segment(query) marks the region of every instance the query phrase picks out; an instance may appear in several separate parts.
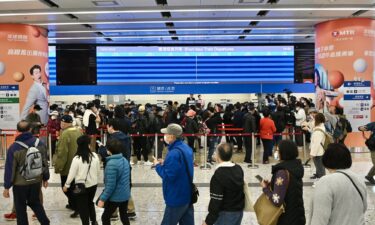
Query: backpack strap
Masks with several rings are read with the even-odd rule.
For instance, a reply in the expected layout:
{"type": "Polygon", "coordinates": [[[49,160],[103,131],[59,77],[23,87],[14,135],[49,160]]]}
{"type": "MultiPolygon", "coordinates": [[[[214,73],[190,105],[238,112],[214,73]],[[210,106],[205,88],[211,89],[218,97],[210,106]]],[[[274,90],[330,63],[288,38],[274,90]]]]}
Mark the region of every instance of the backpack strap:
{"type": "Polygon", "coordinates": [[[24,148],[28,149],[30,147],[24,143],[19,141],[15,141],[15,143],[16,143],[23,147],[24,148]]]}
{"type": "Polygon", "coordinates": [[[37,147],[38,146],[40,141],[39,138],[36,138],[36,140],[34,144],[34,147],[37,147]]]}

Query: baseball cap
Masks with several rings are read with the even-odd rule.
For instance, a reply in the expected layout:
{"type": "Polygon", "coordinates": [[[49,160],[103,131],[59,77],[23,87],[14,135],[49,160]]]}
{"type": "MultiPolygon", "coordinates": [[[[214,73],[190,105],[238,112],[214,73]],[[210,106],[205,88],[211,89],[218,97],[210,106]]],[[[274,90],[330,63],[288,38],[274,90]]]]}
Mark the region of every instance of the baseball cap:
{"type": "Polygon", "coordinates": [[[62,122],[68,123],[72,123],[73,122],[73,118],[69,115],[63,115],[61,119],[62,122]]]}
{"type": "Polygon", "coordinates": [[[58,116],[59,115],[58,111],[53,111],[49,114],[52,115],[58,116]]]}
{"type": "Polygon", "coordinates": [[[186,116],[191,117],[195,116],[196,114],[196,112],[194,110],[190,109],[186,114],[186,116]]]}
{"type": "Polygon", "coordinates": [[[41,105],[35,104],[34,106],[34,110],[40,111],[41,110],[43,109],[39,106],[41,105]]]}
{"type": "Polygon", "coordinates": [[[140,107],[139,105],[138,111],[140,112],[144,112],[145,110],[145,106],[141,105],[140,107]]]}
{"type": "Polygon", "coordinates": [[[165,128],[161,129],[161,133],[166,134],[168,134],[176,136],[181,136],[183,131],[181,126],[177,124],[173,123],[170,124],[166,127],[168,128],[165,128]]]}

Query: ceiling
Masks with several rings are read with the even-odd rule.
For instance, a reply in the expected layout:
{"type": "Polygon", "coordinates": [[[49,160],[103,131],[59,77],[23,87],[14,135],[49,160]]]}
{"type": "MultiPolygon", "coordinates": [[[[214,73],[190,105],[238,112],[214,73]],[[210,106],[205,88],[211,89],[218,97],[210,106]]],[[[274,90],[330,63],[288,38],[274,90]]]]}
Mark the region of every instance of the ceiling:
{"type": "Polygon", "coordinates": [[[0,23],[21,23],[38,25],[49,29],[49,43],[100,43],[115,44],[119,43],[134,44],[197,44],[218,43],[222,44],[261,43],[299,43],[314,42],[314,25],[324,21],[340,18],[361,17],[375,18],[375,0],[217,0],[14,0],[0,0],[0,23]]]}

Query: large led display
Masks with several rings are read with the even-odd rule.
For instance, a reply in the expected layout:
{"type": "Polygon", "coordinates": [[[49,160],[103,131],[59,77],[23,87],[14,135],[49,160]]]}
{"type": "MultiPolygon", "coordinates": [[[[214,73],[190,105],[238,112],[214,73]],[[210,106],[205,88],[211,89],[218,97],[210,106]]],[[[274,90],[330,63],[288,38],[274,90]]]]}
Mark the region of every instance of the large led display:
{"type": "Polygon", "coordinates": [[[294,82],[294,50],[293,46],[222,46],[210,46],[148,47],[107,47],[101,46],[97,48],[97,62],[98,84],[130,84],[157,83],[192,84],[205,82],[214,83],[283,83],[294,82]]]}

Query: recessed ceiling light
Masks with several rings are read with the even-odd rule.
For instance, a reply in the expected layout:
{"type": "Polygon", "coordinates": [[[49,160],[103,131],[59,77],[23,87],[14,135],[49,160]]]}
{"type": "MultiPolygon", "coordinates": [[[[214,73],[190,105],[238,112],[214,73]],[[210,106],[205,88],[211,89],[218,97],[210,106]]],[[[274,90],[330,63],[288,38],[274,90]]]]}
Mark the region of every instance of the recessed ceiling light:
{"type": "Polygon", "coordinates": [[[108,7],[120,5],[115,1],[113,0],[94,0],[96,1],[92,1],[95,6],[100,7],[108,7]]]}

